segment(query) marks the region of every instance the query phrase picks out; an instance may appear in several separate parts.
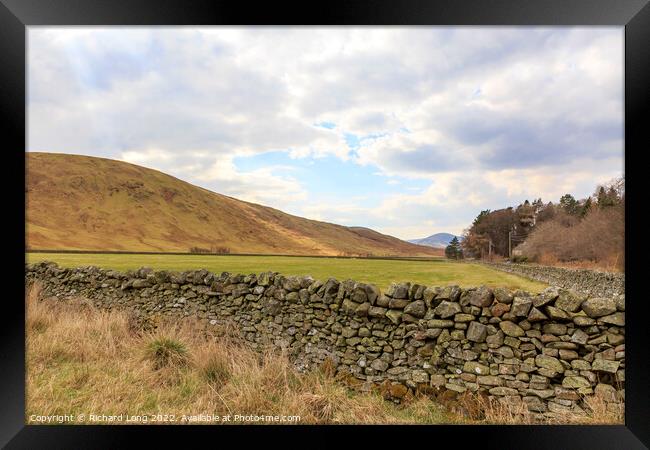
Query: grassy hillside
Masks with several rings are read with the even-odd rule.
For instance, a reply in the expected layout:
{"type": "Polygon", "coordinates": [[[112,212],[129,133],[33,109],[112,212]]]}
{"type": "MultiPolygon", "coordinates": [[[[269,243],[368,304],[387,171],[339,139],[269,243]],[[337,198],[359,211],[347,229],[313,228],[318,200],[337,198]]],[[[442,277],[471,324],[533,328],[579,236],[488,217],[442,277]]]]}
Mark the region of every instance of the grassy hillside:
{"type": "Polygon", "coordinates": [[[275,209],[239,200],[198,187],[158,171],[119,161],[86,156],[30,152],[26,154],[27,178],[26,188],[27,202],[27,244],[29,249],[65,249],[155,251],[187,251],[192,247],[209,248],[214,247],[227,248],[232,253],[271,253],[275,254],[408,256],[441,255],[439,250],[416,245],[364,228],[343,226],[301,218],[275,209]]]}
{"type": "Polygon", "coordinates": [[[483,265],[453,262],[441,259],[434,261],[322,258],[267,256],[170,255],[81,254],[28,253],[27,260],[31,263],[46,260],[57,262],[60,266],[73,267],[93,265],[123,271],[147,266],[160,270],[172,270],[183,271],[203,268],[216,273],[226,272],[248,274],[269,271],[276,271],[286,275],[310,275],[317,279],[325,279],[332,277],[342,280],[350,278],[362,282],[374,284],[384,290],[393,282],[409,281],[431,286],[443,286],[449,284],[457,284],[465,287],[483,285],[495,287],[499,286],[536,292],[543,290],[547,285],[521,277],[492,269],[483,265]]]}

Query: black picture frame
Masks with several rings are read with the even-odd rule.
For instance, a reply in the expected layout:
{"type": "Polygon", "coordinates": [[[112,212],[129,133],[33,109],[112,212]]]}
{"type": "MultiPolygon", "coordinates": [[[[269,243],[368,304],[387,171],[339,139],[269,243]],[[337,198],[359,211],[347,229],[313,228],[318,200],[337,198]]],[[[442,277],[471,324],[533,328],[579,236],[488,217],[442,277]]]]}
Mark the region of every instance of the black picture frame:
{"type": "Polygon", "coordinates": [[[294,434],[307,432],[311,442],[318,443],[315,436],[352,427],[261,427],[256,426],[221,428],[206,426],[173,427],[167,426],[57,426],[25,425],[25,353],[24,305],[19,299],[23,292],[25,233],[24,187],[26,128],[26,27],[37,25],[406,25],[608,25],[625,26],[625,172],[627,187],[626,230],[626,272],[628,296],[627,307],[626,410],[624,426],[456,426],[413,427],[407,431],[380,427],[354,427],[368,437],[379,436],[386,442],[393,439],[402,445],[417,445],[414,437],[430,446],[445,445],[462,446],[473,441],[480,448],[531,448],[580,449],[611,448],[634,449],[650,447],[650,395],[650,369],[647,356],[648,328],[642,321],[647,312],[647,300],[643,297],[642,256],[646,254],[641,232],[643,166],[640,162],[648,142],[645,131],[650,93],[650,6],[647,0],[447,0],[314,2],[288,3],[262,2],[258,4],[228,1],[135,0],[0,0],[0,121],[5,141],[3,160],[6,165],[4,199],[13,202],[5,211],[5,226],[11,259],[4,272],[5,285],[13,288],[4,298],[0,345],[1,374],[0,393],[0,444],[9,448],[113,448],[133,442],[143,434],[167,443],[188,433],[215,443],[225,443],[219,433],[240,432],[259,437],[280,431],[283,435],[281,445],[305,441],[305,435],[297,439],[294,434]]]}

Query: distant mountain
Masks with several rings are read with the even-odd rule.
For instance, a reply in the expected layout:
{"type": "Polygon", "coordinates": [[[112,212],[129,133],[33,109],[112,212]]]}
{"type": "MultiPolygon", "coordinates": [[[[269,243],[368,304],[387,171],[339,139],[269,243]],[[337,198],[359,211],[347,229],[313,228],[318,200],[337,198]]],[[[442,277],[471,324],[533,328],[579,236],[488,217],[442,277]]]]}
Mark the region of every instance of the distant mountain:
{"type": "Polygon", "coordinates": [[[415,244],[422,245],[437,248],[446,248],[447,246],[455,236],[455,235],[447,233],[437,233],[428,237],[419,239],[412,239],[407,241],[415,244]]]}

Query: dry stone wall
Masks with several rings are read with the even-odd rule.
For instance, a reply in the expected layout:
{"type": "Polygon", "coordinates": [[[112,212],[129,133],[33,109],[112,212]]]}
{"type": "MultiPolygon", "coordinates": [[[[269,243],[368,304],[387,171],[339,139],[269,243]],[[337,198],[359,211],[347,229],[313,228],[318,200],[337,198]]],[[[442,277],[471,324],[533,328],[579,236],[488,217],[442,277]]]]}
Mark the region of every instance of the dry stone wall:
{"type": "Polygon", "coordinates": [[[586,409],[582,397],[599,391],[612,401],[624,398],[625,362],[625,304],[623,295],[609,298],[589,297],[552,286],[539,294],[490,288],[430,287],[409,283],[393,284],[383,293],[375,286],[352,281],[322,280],[268,273],[246,275],[216,274],[201,270],[178,273],[141,269],[124,273],[90,267],[71,269],[61,268],[52,262],[26,266],[26,284],[38,279],[43,287],[43,295],[63,299],[73,296],[86,297],[102,308],[129,308],[141,315],[198,316],[214,327],[233,321],[254,348],[270,345],[287,348],[291,359],[299,370],[309,370],[330,359],[338,372],[347,372],[367,385],[382,383],[393,400],[398,401],[410,390],[466,392],[483,392],[502,401],[523,403],[539,419],[565,412],[581,413],[586,409]]]}
{"type": "Polygon", "coordinates": [[[595,296],[608,297],[624,294],[625,290],[625,275],[621,273],[604,272],[586,269],[573,269],[533,264],[490,262],[483,263],[495,269],[522,276],[549,284],[582,293],[595,296]]]}

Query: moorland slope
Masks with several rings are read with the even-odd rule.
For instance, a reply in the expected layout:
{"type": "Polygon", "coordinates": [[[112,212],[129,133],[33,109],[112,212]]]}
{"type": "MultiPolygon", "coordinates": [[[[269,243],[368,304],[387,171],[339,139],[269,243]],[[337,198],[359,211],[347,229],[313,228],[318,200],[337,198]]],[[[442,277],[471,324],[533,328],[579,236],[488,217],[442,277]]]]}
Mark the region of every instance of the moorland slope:
{"type": "Polygon", "coordinates": [[[76,155],[28,152],[26,156],[26,236],[28,249],[123,251],[175,251],[186,252],[193,247],[208,249],[226,249],[232,253],[264,253],[271,254],[372,256],[439,256],[440,250],[413,244],[363,227],[348,227],[291,215],[276,209],[240,200],[202,188],[155,170],[116,160],[76,155]]]}

